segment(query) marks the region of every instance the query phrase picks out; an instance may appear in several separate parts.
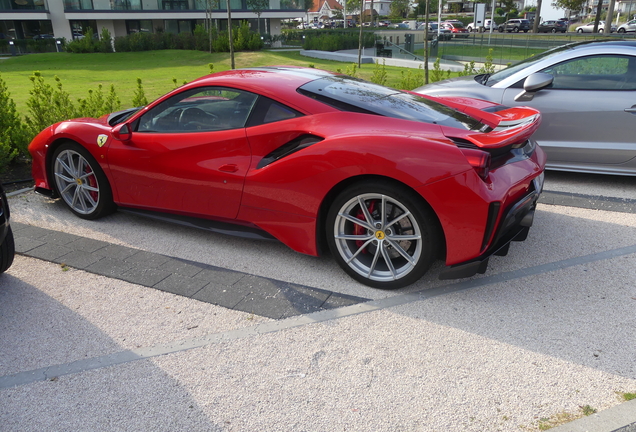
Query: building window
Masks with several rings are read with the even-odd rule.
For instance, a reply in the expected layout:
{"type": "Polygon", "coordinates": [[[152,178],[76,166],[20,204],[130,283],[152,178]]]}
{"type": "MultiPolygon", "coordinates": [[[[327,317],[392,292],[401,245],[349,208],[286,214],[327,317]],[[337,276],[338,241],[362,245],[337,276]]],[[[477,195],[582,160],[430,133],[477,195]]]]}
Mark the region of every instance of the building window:
{"type": "Polygon", "coordinates": [[[92,0],[65,0],[64,5],[64,9],[67,10],[93,10],[94,8],[93,7],[92,0]]]}
{"type": "Polygon", "coordinates": [[[187,0],[162,0],[162,9],[165,10],[187,10],[189,9],[187,0]]]}
{"type": "Polygon", "coordinates": [[[98,32],[97,25],[95,20],[70,20],[70,27],[71,25],[73,39],[79,39],[83,38],[85,34],[90,27],[93,37],[96,37],[98,32]]]}
{"type": "Polygon", "coordinates": [[[127,34],[140,33],[153,33],[153,27],[152,20],[127,20],[126,22],[127,34]]]}
{"type": "Polygon", "coordinates": [[[193,28],[193,24],[191,20],[164,20],[165,31],[168,33],[183,33],[187,32],[191,33],[193,28]]]}

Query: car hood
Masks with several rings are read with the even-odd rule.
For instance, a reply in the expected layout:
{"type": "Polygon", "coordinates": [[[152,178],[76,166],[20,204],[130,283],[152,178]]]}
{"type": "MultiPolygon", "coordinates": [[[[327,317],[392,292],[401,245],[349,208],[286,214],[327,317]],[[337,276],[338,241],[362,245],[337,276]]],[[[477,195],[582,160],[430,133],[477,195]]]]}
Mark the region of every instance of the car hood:
{"type": "Polygon", "coordinates": [[[483,85],[475,80],[475,75],[453,78],[429,84],[415,89],[413,92],[438,97],[448,97],[446,96],[473,98],[481,99],[497,103],[501,103],[503,95],[503,90],[483,85]]]}

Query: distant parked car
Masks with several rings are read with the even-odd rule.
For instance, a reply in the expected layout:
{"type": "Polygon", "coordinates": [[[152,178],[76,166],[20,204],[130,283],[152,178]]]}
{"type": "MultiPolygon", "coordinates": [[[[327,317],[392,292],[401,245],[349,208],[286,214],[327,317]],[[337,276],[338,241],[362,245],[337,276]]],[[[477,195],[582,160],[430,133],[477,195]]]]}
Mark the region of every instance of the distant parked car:
{"type": "Polygon", "coordinates": [[[458,21],[446,21],[442,23],[443,28],[450,30],[452,37],[457,38],[466,38],[470,36],[469,32],[464,26],[462,22],[458,21]]]}
{"type": "Polygon", "coordinates": [[[565,45],[529,58],[496,73],[462,77],[433,83],[414,90],[415,92],[440,98],[451,97],[477,98],[512,107],[528,106],[540,110],[543,116],[543,121],[534,137],[548,155],[547,168],[553,170],[636,176],[636,143],[634,139],[633,126],[636,119],[636,40],[598,40],[565,45]]]}
{"type": "Polygon", "coordinates": [[[568,28],[567,23],[563,21],[553,20],[548,20],[540,23],[537,30],[538,33],[558,33],[556,32],[566,33],[568,28]]]}
{"type": "Polygon", "coordinates": [[[10,215],[7,198],[1,185],[0,186],[0,273],[5,272],[13,263],[15,252],[15,246],[14,239],[10,225],[9,218],[10,220],[10,215]]]}
{"type": "Polygon", "coordinates": [[[618,27],[618,33],[635,32],[636,30],[636,19],[628,22],[618,27]]]}
{"type": "Polygon", "coordinates": [[[483,25],[481,26],[476,26],[474,22],[469,23],[466,27],[466,28],[469,32],[478,31],[486,31],[490,30],[490,28],[492,20],[490,19],[485,19],[483,25]]]}
{"type": "MultiPolygon", "coordinates": [[[[591,22],[584,25],[579,26],[576,28],[576,32],[579,33],[593,33],[594,31],[594,22],[591,22]]],[[[604,20],[599,22],[597,33],[603,33],[605,29],[605,24],[604,20]]],[[[616,32],[616,26],[612,24],[611,28],[611,32],[616,32]]]]}
{"type": "MultiPolygon", "coordinates": [[[[439,40],[446,41],[451,39],[452,35],[450,30],[442,26],[438,31],[438,22],[430,22],[428,29],[428,40],[432,40],[436,38],[439,40]]],[[[425,24],[421,24],[416,30],[425,30],[425,24]]]]}
{"type": "Polygon", "coordinates": [[[523,19],[512,19],[498,26],[498,32],[511,32],[518,33],[520,30],[526,33],[531,30],[531,24],[529,20],[523,19]]]}

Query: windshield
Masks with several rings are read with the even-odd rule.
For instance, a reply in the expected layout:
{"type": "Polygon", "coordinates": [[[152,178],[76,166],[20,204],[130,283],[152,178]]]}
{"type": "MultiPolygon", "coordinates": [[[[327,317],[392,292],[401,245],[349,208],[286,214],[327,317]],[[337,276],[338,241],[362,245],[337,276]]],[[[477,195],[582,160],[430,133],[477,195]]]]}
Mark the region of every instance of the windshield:
{"type": "Polygon", "coordinates": [[[343,111],[348,111],[379,115],[394,118],[448,126],[470,130],[480,130],[485,125],[476,119],[447,106],[417,95],[389,88],[347,76],[331,76],[309,82],[298,89],[301,94],[320,101],[343,111]]]}
{"type": "Polygon", "coordinates": [[[558,54],[565,50],[571,49],[570,45],[567,45],[558,47],[535,56],[530,57],[522,61],[489,76],[486,82],[482,83],[488,86],[492,86],[505,79],[511,76],[517,72],[530,66],[544,59],[549,58],[558,54]]]}

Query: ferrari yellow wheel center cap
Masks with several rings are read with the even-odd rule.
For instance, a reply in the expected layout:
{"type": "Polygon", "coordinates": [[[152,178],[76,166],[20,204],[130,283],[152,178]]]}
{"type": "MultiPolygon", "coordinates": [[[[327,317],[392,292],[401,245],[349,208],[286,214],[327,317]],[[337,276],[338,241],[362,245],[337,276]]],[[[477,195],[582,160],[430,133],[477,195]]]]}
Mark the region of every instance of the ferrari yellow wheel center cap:
{"type": "Polygon", "coordinates": [[[379,240],[383,240],[385,238],[385,234],[384,232],[379,230],[375,232],[375,237],[379,240]]]}
{"type": "Polygon", "coordinates": [[[83,183],[82,179],[78,178],[76,180],[77,185],[81,186],[83,183]]]}

